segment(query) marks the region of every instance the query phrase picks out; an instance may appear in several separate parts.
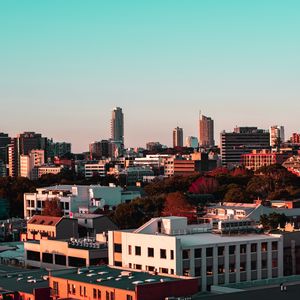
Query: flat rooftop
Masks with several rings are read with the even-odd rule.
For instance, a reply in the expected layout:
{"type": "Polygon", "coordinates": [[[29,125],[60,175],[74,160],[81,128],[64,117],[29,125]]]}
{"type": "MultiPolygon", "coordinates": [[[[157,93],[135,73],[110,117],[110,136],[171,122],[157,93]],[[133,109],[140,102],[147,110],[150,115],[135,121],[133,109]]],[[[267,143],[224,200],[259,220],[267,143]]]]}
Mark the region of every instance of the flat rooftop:
{"type": "Polygon", "coordinates": [[[252,234],[230,235],[224,235],[209,233],[201,233],[197,234],[181,235],[175,237],[181,240],[181,245],[187,247],[196,246],[221,244],[232,243],[247,242],[263,241],[271,239],[275,239],[279,237],[279,235],[256,234],[252,234]]]}
{"type": "Polygon", "coordinates": [[[125,276],[121,274],[124,270],[112,268],[107,266],[100,266],[98,267],[94,267],[78,269],[73,269],[66,273],[66,270],[61,271],[53,271],[51,276],[75,281],[88,283],[103,286],[111,287],[120,289],[131,290],[135,290],[136,284],[146,284],[157,283],[163,281],[174,281],[185,280],[179,278],[156,275],[148,274],[150,273],[142,272],[128,271],[130,274],[130,276],[125,276]],[[80,270],[85,270],[81,274],[80,270]]]}
{"type": "Polygon", "coordinates": [[[49,287],[48,275],[47,271],[42,269],[36,270],[32,270],[16,269],[9,270],[8,268],[7,272],[0,273],[0,290],[10,291],[11,292],[18,291],[26,293],[32,294],[34,289],[41,288],[45,288],[49,287]]]}

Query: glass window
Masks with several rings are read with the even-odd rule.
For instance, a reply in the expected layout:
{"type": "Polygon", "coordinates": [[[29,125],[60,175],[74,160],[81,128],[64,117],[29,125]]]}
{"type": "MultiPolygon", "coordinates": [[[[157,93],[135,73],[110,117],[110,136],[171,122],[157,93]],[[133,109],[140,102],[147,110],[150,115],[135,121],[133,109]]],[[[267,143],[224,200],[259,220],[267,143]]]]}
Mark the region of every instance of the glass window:
{"type": "Polygon", "coordinates": [[[240,252],[241,254],[245,254],[246,252],[246,244],[242,244],[241,246],[240,244],[240,252]]]}
{"type": "Polygon", "coordinates": [[[224,254],[225,247],[223,246],[219,247],[218,248],[218,256],[223,256],[224,254]]]}
{"type": "Polygon", "coordinates": [[[190,255],[190,250],[188,249],[186,249],[182,251],[182,259],[189,259],[190,255]]]}
{"type": "Polygon", "coordinates": [[[229,253],[230,255],[234,255],[235,253],[235,247],[236,246],[233,245],[229,246],[229,253]]]}
{"type": "Polygon", "coordinates": [[[115,243],[114,246],[114,252],[118,253],[122,253],[122,245],[120,244],[115,243]]]}
{"type": "Polygon", "coordinates": [[[272,243],[272,251],[277,251],[278,249],[278,243],[279,242],[275,241],[273,242],[272,243]]]}
{"type": "Polygon", "coordinates": [[[141,254],[141,247],[139,246],[135,246],[135,255],[136,255],[140,256],[141,254]]]}
{"type": "Polygon", "coordinates": [[[174,250],[170,250],[170,256],[171,260],[174,260],[174,250]]]}
{"type": "Polygon", "coordinates": [[[154,257],[154,248],[152,248],[148,247],[148,257],[154,257]]]}
{"type": "Polygon", "coordinates": [[[267,250],[267,242],[263,242],[261,245],[261,250],[262,252],[266,252],[267,250]]]}
{"type": "Polygon", "coordinates": [[[257,252],[257,244],[251,244],[251,250],[252,254],[253,252],[257,252]]]}
{"type": "Polygon", "coordinates": [[[166,249],[160,249],[160,258],[166,259],[167,258],[166,253],[166,249]]]}
{"type": "Polygon", "coordinates": [[[206,257],[212,257],[213,255],[213,249],[211,246],[210,248],[206,248],[206,257]]]}
{"type": "Polygon", "coordinates": [[[198,249],[194,249],[194,257],[197,258],[201,258],[201,253],[202,249],[200,248],[196,248],[198,249]]]}

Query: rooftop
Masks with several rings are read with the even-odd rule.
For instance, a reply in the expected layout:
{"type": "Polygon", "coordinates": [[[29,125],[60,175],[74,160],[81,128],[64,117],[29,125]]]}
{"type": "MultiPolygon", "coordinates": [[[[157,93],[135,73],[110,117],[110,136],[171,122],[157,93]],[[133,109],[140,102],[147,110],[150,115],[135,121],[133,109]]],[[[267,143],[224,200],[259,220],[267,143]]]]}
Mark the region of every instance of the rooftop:
{"type": "Polygon", "coordinates": [[[0,273],[0,289],[13,292],[16,291],[32,294],[34,289],[41,288],[45,288],[49,287],[48,275],[47,271],[42,269],[36,270],[13,269],[12,271],[10,270],[4,273],[0,273]]]}
{"type": "Polygon", "coordinates": [[[47,226],[55,226],[61,221],[62,217],[45,216],[39,215],[34,215],[28,222],[28,224],[44,225],[47,226]]]}
{"type": "Polygon", "coordinates": [[[162,276],[158,275],[154,275],[144,272],[126,271],[106,266],[100,266],[98,267],[94,267],[77,269],[73,269],[66,273],[66,270],[60,271],[52,271],[51,276],[75,281],[88,283],[103,286],[128,290],[135,290],[135,286],[138,284],[148,284],[166,281],[177,281],[183,279],[172,277],[162,276]]]}

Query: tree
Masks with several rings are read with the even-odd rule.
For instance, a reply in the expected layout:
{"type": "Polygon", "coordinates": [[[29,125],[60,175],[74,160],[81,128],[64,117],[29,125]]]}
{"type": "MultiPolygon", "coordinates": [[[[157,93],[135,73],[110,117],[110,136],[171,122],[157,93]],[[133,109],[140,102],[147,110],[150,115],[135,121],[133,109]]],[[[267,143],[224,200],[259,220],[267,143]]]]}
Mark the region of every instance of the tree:
{"type": "Polygon", "coordinates": [[[165,205],[163,212],[163,215],[168,216],[176,215],[179,216],[186,212],[191,211],[196,209],[191,205],[190,205],[185,196],[182,192],[175,192],[173,193],[169,193],[166,198],[165,205]]]}
{"type": "Polygon", "coordinates": [[[212,194],[216,192],[218,188],[219,185],[217,180],[215,178],[211,177],[200,177],[193,182],[189,188],[189,192],[195,194],[212,194]]]}
{"type": "Polygon", "coordinates": [[[269,230],[273,230],[277,228],[279,226],[280,228],[284,228],[286,223],[287,223],[288,219],[285,214],[281,214],[274,212],[268,215],[265,214],[261,215],[260,219],[260,223],[263,227],[264,229],[269,230]]]}
{"type": "Polygon", "coordinates": [[[232,184],[231,186],[226,193],[224,197],[224,201],[227,202],[242,202],[240,203],[246,202],[246,196],[244,190],[240,187],[236,185],[232,184]]]}
{"type": "Polygon", "coordinates": [[[58,198],[54,198],[52,199],[48,199],[45,201],[45,205],[43,211],[42,210],[42,215],[49,216],[61,217],[63,214],[60,203],[60,201],[58,198]]]}

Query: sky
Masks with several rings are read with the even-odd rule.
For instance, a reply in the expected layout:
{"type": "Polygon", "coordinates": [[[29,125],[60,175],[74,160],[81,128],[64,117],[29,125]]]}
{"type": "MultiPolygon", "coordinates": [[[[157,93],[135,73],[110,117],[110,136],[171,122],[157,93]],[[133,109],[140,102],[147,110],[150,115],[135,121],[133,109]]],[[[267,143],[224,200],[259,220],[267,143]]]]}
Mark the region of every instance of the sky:
{"type": "Polygon", "coordinates": [[[110,137],[110,121],[112,109],[117,106],[122,107],[125,120],[125,147],[144,146],[147,141],[159,141],[164,144],[172,145],[172,129],[177,126],[183,127],[184,136],[198,136],[198,117],[199,111],[215,120],[215,138],[218,142],[220,130],[232,130],[234,126],[257,126],[265,129],[274,124],[285,126],[286,136],[300,131],[299,115],[300,107],[300,0],[153,0],[149,1],[119,0],[108,1],[96,0],[0,0],[0,130],[13,136],[22,131],[36,131],[57,141],[72,142],[73,152],[86,151],[90,142],[110,137]]]}

